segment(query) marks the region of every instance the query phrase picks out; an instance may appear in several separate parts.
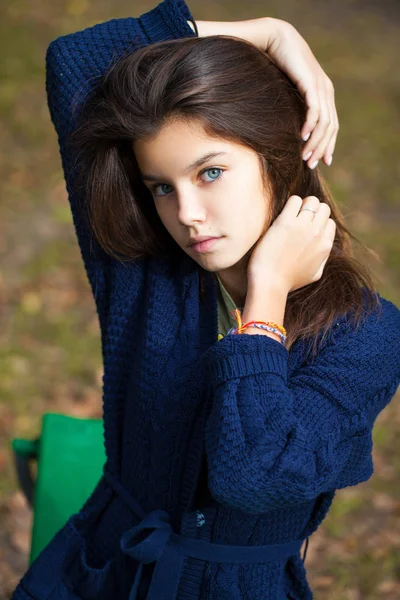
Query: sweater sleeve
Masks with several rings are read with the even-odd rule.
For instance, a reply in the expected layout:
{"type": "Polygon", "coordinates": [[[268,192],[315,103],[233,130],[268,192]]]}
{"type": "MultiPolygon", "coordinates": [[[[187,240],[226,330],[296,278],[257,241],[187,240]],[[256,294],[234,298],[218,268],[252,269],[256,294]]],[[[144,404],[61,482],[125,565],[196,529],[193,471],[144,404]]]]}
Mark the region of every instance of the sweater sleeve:
{"type": "Polygon", "coordinates": [[[137,18],[128,18],[114,19],[74,33],[59,37],[49,44],[46,54],[46,85],[47,99],[50,115],[57,134],[62,165],[74,224],[84,264],[98,310],[100,310],[100,301],[104,300],[107,267],[112,263],[112,259],[104,252],[93,236],[83,209],[83,199],[79,197],[73,189],[74,177],[74,167],[77,158],[66,142],[69,133],[74,129],[76,116],[85,99],[95,85],[98,78],[103,76],[112,63],[128,51],[133,51],[141,45],[146,45],[163,40],[195,36],[187,21],[194,20],[184,0],[165,0],[161,4],[137,18]]]}
{"type": "Polygon", "coordinates": [[[396,306],[378,294],[382,310],[375,309],[357,328],[344,316],[334,325],[328,342],[313,361],[303,365],[288,376],[288,351],[280,342],[263,335],[247,335],[227,336],[211,347],[203,357],[208,372],[210,409],[205,431],[209,491],[217,502],[251,513],[259,513],[312,500],[322,493],[354,485],[369,479],[373,473],[372,448],[372,431],[375,419],[392,398],[400,382],[400,312],[396,306]]]}

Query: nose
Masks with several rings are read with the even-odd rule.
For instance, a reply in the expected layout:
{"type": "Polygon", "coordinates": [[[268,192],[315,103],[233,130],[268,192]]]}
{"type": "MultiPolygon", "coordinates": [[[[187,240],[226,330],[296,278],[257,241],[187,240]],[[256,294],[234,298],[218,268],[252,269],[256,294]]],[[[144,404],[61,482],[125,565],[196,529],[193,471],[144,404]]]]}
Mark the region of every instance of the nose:
{"type": "Polygon", "coordinates": [[[188,188],[181,192],[177,192],[178,204],[178,218],[179,222],[182,226],[189,227],[194,222],[203,222],[206,218],[206,212],[205,207],[201,200],[199,192],[193,188],[188,188]]]}

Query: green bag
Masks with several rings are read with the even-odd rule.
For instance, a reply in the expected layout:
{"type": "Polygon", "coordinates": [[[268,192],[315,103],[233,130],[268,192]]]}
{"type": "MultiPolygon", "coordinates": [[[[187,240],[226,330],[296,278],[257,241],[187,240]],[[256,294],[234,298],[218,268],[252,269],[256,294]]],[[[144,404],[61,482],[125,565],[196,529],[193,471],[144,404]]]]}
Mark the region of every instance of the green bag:
{"type": "Polygon", "coordinates": [[[47,413],[43,416],[41,436],[35,440],[13,439],[12,445],[16,462],[16,467],[20,485],[33,509],[33,519],[30,564],[65,523],[71,515],[79,511],[93,491],[101,476],[106,458],[104,448],[103,423],[102,419],[82,419],[60,414],[47,413]],[[37,473],[35,482],[32,473],[32,461],[37,461],[37,473]]]}

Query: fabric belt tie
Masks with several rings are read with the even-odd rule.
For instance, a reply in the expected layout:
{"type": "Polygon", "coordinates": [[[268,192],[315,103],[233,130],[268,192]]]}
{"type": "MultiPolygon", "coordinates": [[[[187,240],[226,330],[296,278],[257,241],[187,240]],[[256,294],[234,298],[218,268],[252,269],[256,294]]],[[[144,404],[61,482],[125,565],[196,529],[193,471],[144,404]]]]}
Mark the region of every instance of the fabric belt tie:
{"type": "Polygon", "coordinates": [[[155,563],[147,598],[147,600],[176,600],[177,592],[185,558],[190,557],[204,560],[208,562],[231,563],[253,563],[280,560],[297,554],[300,550],[304,540],[296,540],[281,544],[260,546],[243,546],[221,545],[203,540],[191,538],[177,534],[173,531],[170,521],[170,516],[166,511],[158,509],[143,516],[144,512],[117,479],[109,474],[105,474],[107,480],[118,494],[126,499],[132,508],[139,508],[141,521],[138,525],[125,532],[121,538],[121,547],[122,551],[140,563],[129,596],[129,600],[137,600],[139,587],[142,577],[144,564],[155,563]]]}

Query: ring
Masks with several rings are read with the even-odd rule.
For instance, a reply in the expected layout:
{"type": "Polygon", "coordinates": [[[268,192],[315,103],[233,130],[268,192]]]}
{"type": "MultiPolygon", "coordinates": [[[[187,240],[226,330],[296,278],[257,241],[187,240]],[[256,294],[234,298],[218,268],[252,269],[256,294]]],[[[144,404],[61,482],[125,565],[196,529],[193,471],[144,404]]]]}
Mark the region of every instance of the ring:
{"type": "Polygon", "coordinates": [[[315,213],[318,211],[308,208],[302,208],[299,212],[307,210],[312,212],[315,213]]]}

